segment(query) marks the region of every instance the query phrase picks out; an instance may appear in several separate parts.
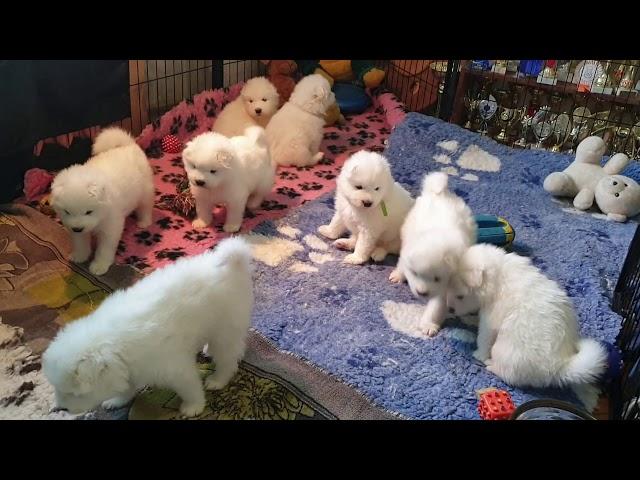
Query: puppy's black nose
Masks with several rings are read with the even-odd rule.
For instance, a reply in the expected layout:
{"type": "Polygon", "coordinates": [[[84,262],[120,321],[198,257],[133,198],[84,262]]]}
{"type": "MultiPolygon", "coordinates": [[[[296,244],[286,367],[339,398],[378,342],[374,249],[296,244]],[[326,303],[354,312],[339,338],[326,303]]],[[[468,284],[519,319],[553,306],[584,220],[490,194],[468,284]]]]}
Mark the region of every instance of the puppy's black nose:
{"type": "Polygon", "coordinates": [[[363,206],[367,208],[372,206],[372,202],[370,201],[364,201],[362,202],[363,206]]]}
{"type": "Polygon", "coordinates": [[[455,308],[451,307],[449,307],[448,311],[450,312],[448,313],[455,314],[455,308]]]}
{"type": "Polygon", "coordinates": [[[197,186],[203,186],[205,185],[205,181],[201,180],[196,180],[195,182],[197,186]]]}
{"type": "Polygon", "coordinates": [[[256,114],[260,115],[262,111],[262,109],[260,108],[256,108],[255,110],[256,114]]]}
{"type": "Polygon", "coordinates": [[[84,228],[74,227],[73,226],[72,231],[78,233],[82,232],[84,228]]]}
{"type": "Polygon", "coordinates": [[[419,294],[420,295],[424,297],[428,297],[429,296],[429,292],[427,291],[423,291],[425,292],[418,292],[419,294]]]}

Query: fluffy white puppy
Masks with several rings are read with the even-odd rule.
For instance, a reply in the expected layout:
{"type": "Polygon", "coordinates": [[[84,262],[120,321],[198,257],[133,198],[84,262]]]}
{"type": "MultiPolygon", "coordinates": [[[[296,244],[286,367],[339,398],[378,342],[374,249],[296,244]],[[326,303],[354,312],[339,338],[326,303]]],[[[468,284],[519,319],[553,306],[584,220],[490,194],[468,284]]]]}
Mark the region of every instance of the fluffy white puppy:
{"type": "Polygon", "coordinates": [[[363,264],[371,258],[375,261],[382,261],[388,253],[398,254],[400,250],[400,230],[406,216],[414,202],[409,193],[399,184],[394,181],[388,162],[385,157],[375,152],[361,151],[352,155],[345,163],[338,178],[335,199],[335,213],[329,225],[323,225],[318,228],[319,233],[328,238],[335,240],[334,244],[339,248],[354,251],[345,257],[344,262],[354,264],[363,264]],[[351,237],[344,239],[338,239],[347,231],[351,232],[351,237]]]}
{"type": "Polygon", "coordinates": [[[277,110],[280,102],[278,93],[274,85],[266,77],[258,77],[248,80],[235,100],[226,105],[215,121],[213,131],[229,137],[242,136],[247,127],[254,126],[266,127],[270,120],[277,110]]]}
{"type": "Polygon", "coordinates": [[[576,314],[569,298],[556,282],[548,278],[526,258],[487,244],[478,244],[468,249],[459,262],[459,270],[450,285],[454,295],[450,299],[457,312],[460,298],[464,299],[470,294],[476,296],[480,304],[477,349],[472,356],[485,363],[489,370],[511,385],[538,387],[593,384],[606,368],[607,355],[603,346],[594,340],[580,338],[576,314]]]}
{"type": "Polygon", "coordinates": [[[91,409],[101,404],[106,408],[118,408],[129,402],[141,387],[148,385],[172,389],[183,400],[179,411],[186,416],[198,415],[205,408],[205,397],[195,355],[208,343],[208,352],[215,360],[215,371],[204,380],[206,389],[222,389],[233,377],[245,350],[245,342],[254,301],[251,274],[251,249],[240,237],[222,240],[215,250],[180,260],[154,272],[127,289],[115,292],[92,313],[65,326],[58,334],[43,355],[43,372],[50,383],[54,386],[57,406],[76,413],[91,409]]]}
{"type": "Polygon", "coordinates": [[[61,171],[54,179],[51,189],[51,203],[65,227],[70,231],[73,247],[71,258],[72,262],[81,263],[87,261],[91,254],[91,234],[97,236],[97,245],[94,258],[89,267],[92,274],[99,275],[106,273],[114,261],[115,253],[123,231],[126,217],[135,210],[138,220],[138,227],[145,228],[151,224],[154,201],[153,172],[144,152],[135,142],[130,134],[119,128],[110,128],[102,131],[96,138],[92,148],[93,155],[85,164],[72,166],[61,171]]]}
{"type": "Polygon", "coordinates": [[[316,164],[323,157],[323,153],[319,151],[320,144],[323,138],[324,115],[327,110],[335,101],[335,97],[327,80],[319,74],[314,74],[305,77],[298,82],[293,91],[290,98],[273,117],[267,126],[266,132],[272,158],[275,163],[282,166],[308,166],[316,164]]]}
{"type": "Polygon", "coordinates": [[[182,156],[190,185],[190,189],[195,199],[197,216],[193,223],[193,228],[204,228],[212,222],[212,209],[217,204],[225,204],[227,209],[224,232],[236,232],[240,229],[246,207],[254,209],[260,206],[264,198],[271,190],[275,181],[275,168],[271,161],[264,135],[264,129],[260,127],[249,127],[243,136],[228,138],[218,133],[208,132],[199,135],[187,144],[182,156]]]}
{"type": "Polygon", "coordinates": [[[471,211],[464,201],[448,189],[448,177],[445,173],[438,172],[425,175],[421,196],[417,198],[414,206],[408,214],[401,231],[401,249],[397,267],[390,275],[390,280],[395,283],[407,280],[413,294],[417,297],[429,298],[419,326],[426,335],[433,336],[437,334],[445,318],[447,289],[450,277],[457,270],[457,262],[467,248],[475,242],[477,226],[471,211]]]}

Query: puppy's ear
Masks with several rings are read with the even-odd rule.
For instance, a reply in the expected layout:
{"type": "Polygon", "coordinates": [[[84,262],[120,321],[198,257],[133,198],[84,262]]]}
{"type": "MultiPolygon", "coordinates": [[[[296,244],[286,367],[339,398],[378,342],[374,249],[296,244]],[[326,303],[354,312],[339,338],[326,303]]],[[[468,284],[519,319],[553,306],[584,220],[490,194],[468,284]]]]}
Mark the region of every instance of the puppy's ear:
{"type": "Polygon", "coordinates": [[[462,272],[462,277],[464,282],[472,289],[478,288],[482,285],[484,278],[484,270],[479,268],[474,268],[472,269],[466,270],[462,272]]]}
{"type": "Polygon", "coordinates": [[[185,146],[185,147],[182,153],[183,162],[186,160],[191,160],[191,155],[193,151],[193,144],[189,141],[185,146]]]}
{"type": "Polygon", "coordinates": [[[458,267],[457,266],[459,259],[459,257],[453,254],[449,253],[450,254],[445,254],[443,258],[443,262],[448,266],[450,270],[454,270],[458,267]]]}
{"type": "Polygon", "coordinates": [[[80,392],[85,393],[93,389],[98,382],[104,371],[108,368],[106,363],[103,359],[92,354],[88,354],[77,363],[74,373],[74,380],[80,392]]]}
{"type": "Polygon", "coordinates": [[[326,91],[323,87],[319,86],[314,89],[314,91],[313,95],[314,99],[320,100],[324,99],[327,95],[326,91]]]}
{"type": "Polygon", "coordinates": [[[74,378],[80,392],[87,393],[100,384],[106,383],[111,387],[118,391],[125,391],[129,385],[129,374],[128,369],[120,357],[116,354],[100,352],[92,352],[81,359],[77,364],[74,374],[74,378]]]}
{"type": "Polygon", "coordinates": [[[233,156],[231,153],[222,151],[217,154],[217,159],[220,163],[222,167],[227,169],[231,168],[231,165],[233,160],[233,156]]]}

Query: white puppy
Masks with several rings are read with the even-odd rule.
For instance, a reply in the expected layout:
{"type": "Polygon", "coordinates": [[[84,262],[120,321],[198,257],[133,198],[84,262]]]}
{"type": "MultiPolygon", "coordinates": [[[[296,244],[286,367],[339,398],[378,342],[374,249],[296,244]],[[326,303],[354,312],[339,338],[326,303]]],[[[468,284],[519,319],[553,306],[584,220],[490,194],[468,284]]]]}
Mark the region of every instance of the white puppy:
{"type": "Polygon", "coordinates": [[[400,185],[394,181],[386,158],[375,152],[361,151],[352,155],[345,163],[338,178],[335,199],[335,212],[330,224],[318,227],[319,233],[328,238],[336,240],[334,243],[338,248],[355,251],[344,258],[345,263],[360,264],[365,263],[371,258],[375,261],[382,261],[388,253],[398,254],[400,250],[400,230],[406,216],[414,202],[409,193],[400,185]],[[347,231],[351,232],[349,239],[337,239],[347,231]]]}
{"type": "Polygon", "coordinates": [[[129,402],[140,388],[146,385],[170,388],[183,400],[179,411],[186,416],[198,415],[205,408],[205,397],[195,356],[206,344],[215,364],[215,372],[205,379],[206,389],[221,389],[232,379],[245,350],[245,342],[254,301],[251,274],[251,249],[241,238],[224,239],[214,251],[182,259],[154,272],[127,289],[113,293],[92,313],[67,325],[61,330],[43,355],[43,371],[49,382],[54,386],[57,406],[76,413],[91,409],[103,402],[104,408],[118,408],[129,402]]]}
{"type": "Polygon", "coordinates": [[[564,291],[552,280],[548,278],[526,258],[505,251],[493,245],[479,244],[468,249],[459,262],[459,271],[450,285],[456,296],[450,297],[456,311],[459,297],[463,299],[470,294],[476,295],[480,305],[477,349],[473,354],[476,359],[486,364],[488,369],[511,385],[539,387],[592,384],[606,369],[607,354],[604,347],[594,340],[580,338],[577,319],[572,303],[564,291]]]}
{"type": "Polygon", "coordinates": [[[445,318],[446,308],[446,293],[450,277],[456,270],[458,261],[467,248],[475,242],[477,226],[470,209],[462,199],[448,190],[448,177],[445,173],[437,172],[425,176],[421,195],[407,216],[401,231],[401,239],[402,245],[397,267],[390,275],[390,280],[395,283],[407,280],[414,296],[429,298],[419,326],[426,335],[433,336],[438,332],[445,318]]]}
{"type": "Polygon", "coordinates": [[[73,247],[71,260],[80,263],[87,261],[91,254],[91,233],[97,236],[97,246],[94,258],[88,269],[94,274],[99,275],[106,273],[114,261],[116,250],[122,235],[126,217],[135,210],[138,220],[138,227],[145,228],[151,224],[154,195],[153,172],[144,152],[127,132],[119,128],[110,128],[100,132],[93,145],[93,156],[84,165],[74,165],[61,171],[54,179],[51,189],[51,203],[65,227],[70,230],[73,247]]]}
{"type": "Polygon", "coordinates": [[[236,232],[240,229],[246,207],[254,209],[260,206],[264,198],[272,189],[275,179],[275,169],[270,159],[268,148],[264,136],[264,130],[260,127],[249,127],[244,136],[228,138],[218,133],[207,132],[197,136],[187,144],[183,152],[183,160],[190,185],[190,189],[195,199],[197,216],[193,223],[193,228],[204,228],[212,222],[212,210],[215,204],[225,204],[227,209],[224,232],[236,232]]]}
{"type": "Polygon", "coordinates": [[[247,127],[254,126],[266,127],[272,117],[278,109],[279,103],[279,95],[274,85],[266,77],[257,77],[251,79],[244,85],[238,98],[226,105],[215,121],[213,131],[229,137],[242,136],[247,127]]]}
{"type": "Polygon", "coordinates": [[[323,158],[323,153],[319,151],[320,144],[323,138],[324,115],[327,110],[335,101],[335,97],[327,80],[319,74],[314,74],[305,77],[296,85],[289,100],[273,117],[267,126],[266,131],[272,158],[275,163],[282,166],[310,166],[315,164],[323,158]]]}

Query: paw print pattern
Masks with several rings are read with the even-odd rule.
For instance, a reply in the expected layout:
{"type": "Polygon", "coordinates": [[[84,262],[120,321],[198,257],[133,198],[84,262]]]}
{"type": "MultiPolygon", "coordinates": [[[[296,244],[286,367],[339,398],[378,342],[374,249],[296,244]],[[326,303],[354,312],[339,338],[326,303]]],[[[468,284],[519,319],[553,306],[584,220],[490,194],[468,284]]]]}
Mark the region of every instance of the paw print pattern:
{"type": "Polygon", "coordinates": [[[301,167],[295,167],[297,171],[308,171],[312,170],[313,167],[311,166],[303,166],[301,167]]]}
{"type": "Polygon", "coordinates": [[[176,135],[179,131],[179,129],[182,125],[182,119],[180,115],[178,116],[173,118],[172,124],[170,128],[170,133],[174,135],[176,135]]]}
{"type": "Polygon", "coordinates": [[[283,180],[295,180],[299,178],[299,176],[295,173],[291,171],[283,170],[279,173],[279,178],[283,180]]]}
{"type": "Polygon", "coordinates": [[[382,135],[387,135],[391,134],[391,130],[385,127],[383,127],[378,130],[378,132],[382,135]]]}
{"type": "Polygon", "coordinates": [[[184,179],[184,175],[179,174],[175,173],[169,173],[162,176],[162,181],[166,183],[177,184],[183,181],[184,179]]]}
{"type": "Polygon", "coordinates": [[[194,105],[194,103],[193,98],[187,98],[185,101],[187,105],[194,105]]]}
{"type": "Polygon", "coordinates": [[[135,234],[137,244],[143,244],[147,246],[150,246],[154,244],[159,243],[162,239],[162,235],[158,233],[152,233],[146,229],[135,234]]]}
{"type": "Polygon", "coordinates": [[[173,261],[177,259],[186,255],[183,247],[176,247],[174,248],[166,248],[161,250],[154,253],[155,258],[159,260],[168,259],[173,261]]]}
{"type": "Polygon", "coordinates": [[[174,167],[182,167],[183,165],[182,157],[180,155],[179,157],[173,158],[170,162],[170,164],[174,167]]]}
{"type": "Polygon", "coordinates": [[[330,152],[331,153],[335,155],[343,153],[345,153],[347,149],[347,147],[343,145],[329,145],[327,148],[330,152]]]}
{"type": "Polygon", "coordinates": [[[137,269],[142,270],[143,270],[150,267],[151,266],[147,263],[145,258],[138,257],[138,256],[133,255],[124,259],[124,263],[132,266],[137,269]]]}
{"type": "Polygon", "coordinates": [[[306,182],[299,184],[299,186],[303,191],[320,190],[324,187],[320,184],[315,182],[306,182]]]}
{"type": "Polygon", "coordinates": [[[363,138],[351,137],[348,139],[349,145],[354,146],[364,146],[366,143],[364,139],[363,138]]]}
{"type": "Polygon", "coordinates": [[[367,121],[368,121],[371,123],[384,123],[384,119],[383,121],[378,115],[370,115],[366,117],[367,121]]]}
{"type": "Polygon", "coordinates": [[[325,132],[323,138],[326,140],[338,140],[340,137],[337,132],[325,132]]]}
{"type": "Polygon", "coordinates": [[[287,206],[278,202],[274,200],[266,200],[262,203],[261,208],[267,211],[282,210],[283,210],[287,208],[287,206]]]}
{"type": "Polygon", "coordinates": [[[353,124],[354,127],[360,129],[365,129],[369,128],[369,125],[367,123],[363,122],[359,122],[353,124]]]}
{"type": "Polygon", "coordinates": [[[195,114],[191,114],[187,119],[185,123],[185,128],[188,132],[192,132],[198,128],[198,124],[196,115],[195,114]]]}
{"type": "Polygon", "coordinates": [[[278,194],[284,195],[292,199],[300,196],[302,195],[292,188],[288,187],[280,187],[276,190],[278,194]]]}
{"type": "Polygon", "coordinates": [[[154,175],[157,175],[163,172],[161,166],[157,165],[152,165],[152,168],[154,175]]]}
{"type": "Polygon", "coordinates": [[[314,172],[315,176],[329,180],[336,178],[336,176],[333,171],[327,170],[321,170],[314,172]]]}
{"type": "Polygon", "coordinates": [[[179,218],[163,217],[163,218],[155,222],[160,228],[164,230],[168,230],[172,229],[174,230],[178,230],[184,227],[185,223],[183,219],[179,218]]]}
{"type": "Polygon", "coordinates": [[[194,242],[200,242],[211,238],[212,234],[209,230],[197,230],[193,229],[184,233],[183,239],[188,240],[194,242]]]}
{"type": "Polygon", "coordinates": [[[158,158],[162,157],[163,153],[162,148],[161,139],[153,139],[145,150],[146,156],[150,158],[158,158]]]}
{"type": "Polygon", "coordinates": [[[324,156],[318,163],[318,165],[323,165],[328,166],[333,165],[335,164],[335,160],[330,158],[326,156],[324,156]]]}
{"type": "Polygon", "coordinates": [[[365,139],[370,138],[374,138],[376,137],[375,133],[369,131],[363,130],[359,130],[357,133],[360,138],[365,139]]]}
{"type": "MultiPolygon", "coordinates": [[[[256,218],[257,215],[252,211],[248,209],[245,209],[245,211],[243,215],[243,219],[251,219],[256,218]]],[[[262,204],[261,207],[259,208],[262,208],[262,204]]]]}
{"type": "Polygon", "coordinates": [[[205,114],[209,117],[213,117],[217,114],[216,113],[218,107],[214,100],[208,97],[205,101],[204,108],[205,114]]]}
{"type": "Polygon", "coordinates": [[[126,250],[126,244],[123,242],[125,241],[120,240],[117,247],[117,253],[120,254],[124,253],[126,250]]]}
{"type": "Polygon", "coordinates": [[[155,131],[159,128],[161,123],[161,119],[159,118],[152,122],[152,130],[155,131]]]}

